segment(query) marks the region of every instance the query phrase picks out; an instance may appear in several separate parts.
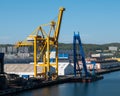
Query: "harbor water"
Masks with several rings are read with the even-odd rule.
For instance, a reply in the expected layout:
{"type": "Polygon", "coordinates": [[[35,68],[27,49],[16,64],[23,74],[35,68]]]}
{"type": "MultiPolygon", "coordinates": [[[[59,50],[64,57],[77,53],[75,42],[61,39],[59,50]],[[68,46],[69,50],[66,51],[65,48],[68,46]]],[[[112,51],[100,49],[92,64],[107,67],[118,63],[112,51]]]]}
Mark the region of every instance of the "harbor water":
{"type": "Polygon", "coordinates": [[[104,79],[94,82],[90,83],[69,83],[61,84],[49,87],[42,88],[33,90],[25,91],[27,92],[22,92],[18,94],[13,95],[16,96],[120,96],[120,71],[115,72],[109,73],[104,75],[104,79]]]}

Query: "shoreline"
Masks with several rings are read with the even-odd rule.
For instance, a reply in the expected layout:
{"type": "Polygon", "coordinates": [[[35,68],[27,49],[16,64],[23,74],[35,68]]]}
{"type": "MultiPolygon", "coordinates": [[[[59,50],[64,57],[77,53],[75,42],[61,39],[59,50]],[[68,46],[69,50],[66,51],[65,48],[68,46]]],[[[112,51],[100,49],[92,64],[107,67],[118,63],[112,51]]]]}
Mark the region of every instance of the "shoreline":
{"type": "Polygon", "coordinates": [[[31,84],[24,86],[12,86],[8,89],[0,90],[0,96],[1,96],[5,95],[4,96],[9,94],[13,95],[11,94],[16,94],[20,92],[23,92],[29,90],[41,88],[49,86],[52,86],[58,84],[69,83],[73,82],[71,83],[75,82],[73,83],[80,82],[86,83],[87,81],[87,83],[96,81],[104,78],[102,77],[104,76],[100,76],[100,75],[109,73],[117,71],[120,71],[120,67],[116,68],[115,68],[100,70],[99,70],[95,73],[100,77],[94,78],[81,78],[77,77],[77,78],[73,76],[72,77],[70,76],[65,76],[60,78],[56,80],[52,80],[39,82],[35,83],[34,82],[31,84]]]}

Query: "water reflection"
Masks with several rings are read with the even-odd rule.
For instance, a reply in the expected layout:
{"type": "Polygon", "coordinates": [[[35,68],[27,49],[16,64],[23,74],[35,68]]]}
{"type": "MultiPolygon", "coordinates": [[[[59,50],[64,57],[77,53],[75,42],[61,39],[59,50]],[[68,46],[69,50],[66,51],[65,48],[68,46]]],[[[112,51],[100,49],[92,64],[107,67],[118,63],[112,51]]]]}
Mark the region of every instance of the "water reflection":
{"type": "Polygon", "coordinates": [[[105,75],[103,80],[98,81],[91,83],[69,83],[61,84],[54,86],[43,88],[42,88],[35,90],[24,92],[18,95],[14,95],[17,96],[106,96],[104,95],[109,96],[120,96],[119,93],[120,95],[120,90],[119,92],[120,86],[120,82],[119,84],[120,78],[120,72],[114,72],[110,74],[107,74],[105,75]]]}
{"type": "MultiPolygon", "coordinates": [[[[32,92],[33,95],[31,96],[59,96],[59,92],[58,88],[59,90],[58,86],[54,86],[52,87],[48,87],[40,89],[34,90],[32,92]]],[[[21,94],[21,96],[22,96],[22,95],[21,94]]]]}

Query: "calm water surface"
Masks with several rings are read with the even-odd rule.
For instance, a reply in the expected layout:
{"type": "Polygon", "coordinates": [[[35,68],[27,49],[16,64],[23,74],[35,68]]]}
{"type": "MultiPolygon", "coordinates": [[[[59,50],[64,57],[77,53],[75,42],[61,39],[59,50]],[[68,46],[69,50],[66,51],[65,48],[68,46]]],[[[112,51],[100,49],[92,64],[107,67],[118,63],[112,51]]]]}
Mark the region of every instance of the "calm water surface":
{"type": "Polygon", "coordinates": [[[16,96],[120,96],[120,71],[116,72],[115,72],[107,74],[104,75],[104,79],[102,80],[97,81],[92,83],[69,83],[57,85],[51,87],[47,87],[39,89],[29,91],[20,93],[21,94],[13,95],[16,96]]]}

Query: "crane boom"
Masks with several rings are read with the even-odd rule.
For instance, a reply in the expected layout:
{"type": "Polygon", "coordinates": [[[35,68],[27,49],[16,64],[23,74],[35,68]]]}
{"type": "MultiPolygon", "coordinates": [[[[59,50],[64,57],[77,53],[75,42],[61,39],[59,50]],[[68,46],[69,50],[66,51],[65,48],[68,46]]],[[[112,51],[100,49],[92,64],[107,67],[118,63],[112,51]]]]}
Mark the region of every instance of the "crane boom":
{"type": "Polygon", "coordinates": [[[62,21],[63,11],[66,9],[61,7],[59,10],[60,10],[58,17],[57,25],[56,28],[54,36],[56,39],[57,40],[58,40],[60,29],[61,23],[62,21]]]}

